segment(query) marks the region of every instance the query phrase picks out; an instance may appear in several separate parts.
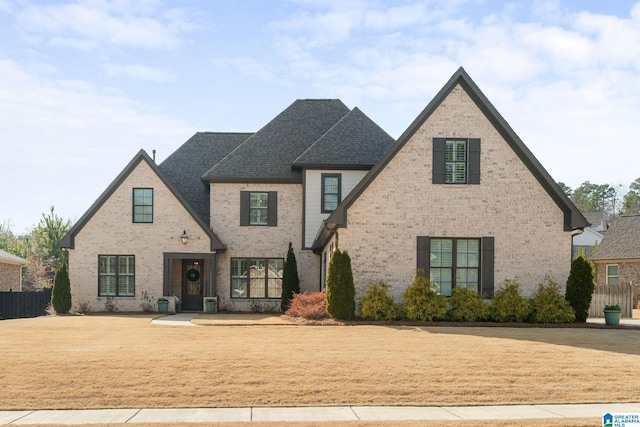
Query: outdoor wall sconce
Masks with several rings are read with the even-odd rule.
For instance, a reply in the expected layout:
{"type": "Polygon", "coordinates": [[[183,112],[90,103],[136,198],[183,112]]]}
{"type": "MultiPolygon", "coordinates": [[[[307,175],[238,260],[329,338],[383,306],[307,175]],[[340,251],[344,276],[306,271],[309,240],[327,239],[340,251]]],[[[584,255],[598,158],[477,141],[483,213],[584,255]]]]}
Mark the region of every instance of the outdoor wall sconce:
{"type": "Polygon", "coordinates": [[[182,244],[185,245],[188,243],[188,239],[189,239],[188,235],[186,234],[186,230],[183,230],[183,233],[181,237],[182,244]]]}

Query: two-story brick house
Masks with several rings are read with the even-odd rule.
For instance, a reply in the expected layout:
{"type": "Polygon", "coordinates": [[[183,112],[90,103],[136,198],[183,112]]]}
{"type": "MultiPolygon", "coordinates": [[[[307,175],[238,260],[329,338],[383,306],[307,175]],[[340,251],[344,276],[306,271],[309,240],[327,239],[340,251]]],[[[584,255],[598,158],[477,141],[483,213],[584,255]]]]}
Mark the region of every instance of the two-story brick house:
{"type": "Polygon", "coordinates": [[[185,309],[201,310],[203,297],[217,296],[221,307],[234,310],[275,307],[279,303],[283,264],[289,241],[294,243],[302,291],[316,291],[323,288],[330,257],[336,245],[349,251],[358,292],[379,279],[388,283],[397,299],[412,281],[417,268],[423,268],[445,295],[455,286],[465,286],[489,294],[506,278],[519,280],[528,294],[548,276],[564,284],[570,268],[572,231],[587,226],[587,222],[461,67],[396,142],[357,108],[351,110],[338,100],[298,100],[254,134],[198,133],[159,165],[141,150],[61,242],[70,249],[69,266],[74,304],[87,303],[96,311],[114,303],[122,310],[140,310],[145,302],[161,296],[179,296],[185,309]]]}

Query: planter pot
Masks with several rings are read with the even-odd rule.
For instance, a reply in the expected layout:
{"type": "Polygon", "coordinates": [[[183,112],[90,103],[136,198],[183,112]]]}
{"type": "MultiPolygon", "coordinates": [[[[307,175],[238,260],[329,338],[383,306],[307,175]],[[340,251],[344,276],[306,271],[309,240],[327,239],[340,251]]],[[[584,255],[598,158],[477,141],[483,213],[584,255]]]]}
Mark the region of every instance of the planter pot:
{"type": "Polygon", "coordinates": [[[217,303],[214,301],[210,301],[212,302],[205,301],[204,304],[204,311],[212,313],[217,312],[217,303]]]}
{"type": "Polygon", "coordinates": [[[169,301],[159,301],[157,302],[158,306],[158,312],[163,313],[169,312],[168,311],[169,301]]]}
{"type": "Polygon", "coordinates": [[[604,310],[605,322],[606,325],[619,325],[620,320],[621,316],[621,311],[619,310],[604,310]]]}

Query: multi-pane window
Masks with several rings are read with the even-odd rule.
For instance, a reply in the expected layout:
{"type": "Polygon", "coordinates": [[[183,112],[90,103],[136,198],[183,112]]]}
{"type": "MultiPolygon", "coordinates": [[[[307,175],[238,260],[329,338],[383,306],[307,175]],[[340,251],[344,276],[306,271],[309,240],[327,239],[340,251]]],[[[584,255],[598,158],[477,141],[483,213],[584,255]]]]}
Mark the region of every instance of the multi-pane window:
{"type": "Polygon", "coordinates": [[[231,258],[231,294],[233,298],[281,298],[282,290],[282,280],[284,259],[280,258],[231,258]]]}
{"type": "Polygon", "coordinates": [[[132,255],[100,255],[98,260],[99,264],[98,281],[98,296],[135,296],[135,257],[132,255]]]}
{"type": "Polygon", "coordinates": [[[607,276],[606,279],[606,283],[609,285],[618,285],[619,283],[619,266],[617,265],[607,265],[606,268],[606,272],[607,276]]]}
{"type": "Polygon", "coordinates": [[[467,183],[467,140],[446,140],[445,153],[445,183],[467,183]]]}
{"type": "Polygon", "coordinates": [[[249,225],[268,225],[268,192],[251,192],[250,195],[249,218],[249,225]]]}
{"type": "Polygon", "coordinates": [[[133,223],[153,223],[153,189],[149,188],[133,188],[133,223]]]}
{"type": "Polygon", "coordinates": [[[241,191],[240,196],[240,226],[277,226],[277,192],[270,191],[264,192],[241,191]]]}
{"type": "Polygon", "coordinates": [[[430,242],[430,267],[429,276],[431,283],[437,287],[438,293],[446,296],[450,296],[454,287],[461,286],[471,290],[479,291],[480,247],[480,239],[454,239],[432,238],[430,242]]]}
{"type": "Polygon", "coordinates": [[[321,194],[322,200],[322,205],[321,209],[322,213],[329,213],[335,210],[340,202],[341,194],[341,174],[322,174],[321,177],[322,183],[321,194]]]}

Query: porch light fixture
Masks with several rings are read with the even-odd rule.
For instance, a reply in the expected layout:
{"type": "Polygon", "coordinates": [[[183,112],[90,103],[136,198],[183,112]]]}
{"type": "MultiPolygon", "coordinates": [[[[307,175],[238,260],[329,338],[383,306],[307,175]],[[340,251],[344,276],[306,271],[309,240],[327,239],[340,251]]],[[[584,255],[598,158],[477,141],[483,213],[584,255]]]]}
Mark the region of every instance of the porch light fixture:
{"type": "Polygon", "coordinates": [[[189,239],[188,235],[186,234],[186,230],[183,230],[183,233],[181,237],[182,244],[185,245],[188,243],[188,239],[189,239]]]}

